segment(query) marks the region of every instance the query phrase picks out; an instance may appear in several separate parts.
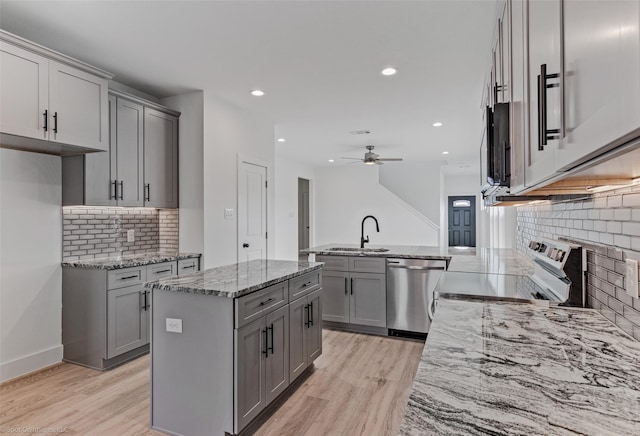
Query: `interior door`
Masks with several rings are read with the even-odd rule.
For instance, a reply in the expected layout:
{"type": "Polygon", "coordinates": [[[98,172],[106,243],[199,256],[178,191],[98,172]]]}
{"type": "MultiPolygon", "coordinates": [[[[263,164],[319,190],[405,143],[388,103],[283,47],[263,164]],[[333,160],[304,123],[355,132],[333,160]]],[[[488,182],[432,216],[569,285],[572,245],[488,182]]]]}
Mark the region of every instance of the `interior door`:
{"type": "Polygon", "coordinates": [[[174,116],[149,108],[144,108],[144,173],[145,207],[174,208],[178,207],[178,120],[174,116]]]}
{"type": "Polygon", "coordinates": [[[255,164],[241,161],[238,170],[238,262],[244,262],[259,259],[265,259],[267,255],[267,167],[255,164]]]}
{"type": "MultiPolygon", "coordinates": [[[[298,246],[299,250],[309,248],[310,244],[310,214],[309,209],[310,207],[309,180],[299,178],[298,181],[298,246]]],[[[301,260],[306,260],[307,255],[300,255],[301,260]]]]}
{"type": "Polygon", "coordinates": [[[450,196],[448,200],[448,220],[449,246],[453,246],[476,247],[476,219],[475,196],[450,196]]]}
{"type": "Polygon", "coordinates": [[[48,110],[48,59],[6,43],[0,43],[0,132],[38,139],[47,139],[48,132],[44,129],[45,123],[45,112],[50,121],[48,110]]]}

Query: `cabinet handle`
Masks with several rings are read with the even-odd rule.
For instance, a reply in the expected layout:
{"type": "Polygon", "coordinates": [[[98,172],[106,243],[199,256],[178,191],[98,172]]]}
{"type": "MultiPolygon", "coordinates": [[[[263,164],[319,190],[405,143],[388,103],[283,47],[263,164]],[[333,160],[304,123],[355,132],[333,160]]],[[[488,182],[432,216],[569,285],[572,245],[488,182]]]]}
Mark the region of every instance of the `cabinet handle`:
{"type": "Polygon", "coordinates": [[[270,330],[271,342],[271,346],[268,346],[268,350],[270,350],[272,355],[273,353],[274,355],[274,327],[273,322],[268,329],[270,330]]]}
{"type": "Polygon", "coordinates": [[[261,302],[260,305],[261,306],[263,306],[275,300],[273,299],[275,298],[270,298],[266,300],[261,302]]]}
{"type": "Polygon", "coordinates": [[[155,271],[154,274],[159,274],[167,272],[171,272],[171,269],[164,269],[166,270],[155,271]]]}
{"type": "Polygon", "coordinates": [[[264,335],[264,351],[262,351],[266,358],[268,358],[268,330],[266,327],[263,331],[264,335]]]}
{"type": "Polygon", "coordinates": [[[310,326],[312,326],[314,325],[313,312],[313,302],[310,302],[309,305],[309,322],[310,326]]]}
{"type": "Polygon", "coordinates": [[[349,278],[345,277],[345,295],[349,294],[348,293],[348,279],[349,278]]]}
{"type": "Polygon", "coordinates": [[[129,276],[120,278],[120,280],[126,280],[134,278],[138,278],[138,275],[131,275],[133,276],[129,276]]]}
{"type": "Polygon", "coordinates": [[[146,307],[148,308],[146,309],[150,308],[150,302],[151,296],[150,298],[151,291],[149,290],[145,292],[147,293],[147,295],[149,298],[149,302],[146,307]]]}
{"type": "Polygon", "coordinates": [[[148,307],[147,296],[147,292],[145,291],[143,292],[144,296],[144,305],[143,307],[146,312],[148,307]]]}
{"type": "Polygon", "coordinates": [[[305,327],[308,328],[309,328],[310,325],[309,320],[309,306],[308,304],[304,306],[304,309],[306,313],[307,319],[308,320],[304,322],[305,327]]]}
{"type": "Polygon", "coordinates": [[[146,195],[145,198],[146,201],[150,201],[150,184],[148,183],[149,184],[145,184],[146,195]]]}
{"type": "Polygon", "coordinates": [[[120,188],[120,192],[119,199],[122,200],[123,200],[123,181],[121,181],[119,182],[120,188]]]}
{"type": "Polygon", "coordinates": [[[560,78],[559,74],[547,74],[547,64],[541,64],[540,69],[540,73],[537,77],[538,107],[538,150],[543,151],[548,140],[559,139],[560,131],[559,129],[547,129],[547,89],[550,88],[560,87],[559,83],[553,84],[549,84],[546,82],[550,79],[560,78]]]}
{"type": "Polygon", "coordinates": [[[113,196],[110,196],[111,199],[117,200],[117,181],[115,180],[112,182],[110,182],[110,186],[112,183],[113,187],[113,196]]]}
{"type": "Polygon", "coordinates": [[[58,115],[56,111],[53,116],[54,122],[54,126],[53,131],[54,133],[58,133],[58,115]]]}
{"type": "Polygon", "coordinates": [[[353,278],[351,278],[350,281],[350,286],[351,284],[350,289],[351,287],[350,292],[352,296],[353,294],[353,289],[354,287],[353,282],[353,278]]]}
{"type": "Polygon", "coordinates": [[[46,132],[48,129],[48,110],[45,110],[43,115],[44,117],[44,131],[46,132]]]}
{"type": "Polygon", "coordinates": [[[314,282],[310,281],[305,283],[302,285],[303,288],[309,286],[313,284],[313,283],[314,282]]]}
{"type": "Polygon", "coordinates": [[[187,266],[183,266],[182,268],[183,270],[186,269],[191,269],[195,267],[195,265],[191,265],[187,266]]]}

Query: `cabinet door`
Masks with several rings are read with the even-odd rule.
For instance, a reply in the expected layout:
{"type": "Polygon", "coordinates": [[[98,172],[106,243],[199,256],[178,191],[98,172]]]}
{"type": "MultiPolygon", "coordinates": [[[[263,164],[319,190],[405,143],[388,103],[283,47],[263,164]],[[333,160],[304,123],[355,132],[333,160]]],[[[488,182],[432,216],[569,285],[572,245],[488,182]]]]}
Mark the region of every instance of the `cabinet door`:
{"type": "Polygon", "coordinates": [[[94,149],[98,151],[108,151],[109,145],[108,116],[108,81],[63,64],[53,61],[49,61],[49,108],[51,117],[49,140],[75,146],[94,149]]]}
{"type": "Polygon", "coordinates": [[[48,136],[48,132],[44,130],[45,122],[45,112],[48,108],[48,59],[6,43],[0,41],[0,132],[10,134],[45,140],[48,136]]]}
{"type": "Polygon", "coordinates": [[[146,294],[142,284],[128,287],[107,291],[107,357],[112,358],[128,351],[133,350],[148,343],[148,309],[144,299],[146,294]]]}
{"type": "Polygon", "coordinates": [[[144,169],[145,205],[149,207],[155,207],[174,208],[178,207],[178,119],[172,116],[149,108],[145,108],[144,123],[144,169]]]}
{"type": "Polygon", "coordinates": [[[144,166],[143,156],[144,150],[143,138],[144,112],[144,106],[122,98],[117,98],[116,134],[117,150],[117,172],[118,206],[144,206],[143,176],[144,166]]]}
{"type": "MultiPolygon", "coordinates": [[[[547,139],[547,145],[539,146],[538,139],[538,131],[542,116],[546,111],[547,129],[561,129],[561,87],[550,88],[546,89],[547,100],[546,105],[541,105],[542,115],[538,109],[538,77],[541,72],[541,65],[546,64],[546,75],[561,74],[561,36],[560,32],[561,26],[560,20],[561,4],[559,0],[542,1],[527,0],[528,42],[529,134],[528,148],[525,158],[525,183],[527,187],[534,186],[556,174],[555,153],[559,143],[559,139],[547,139]]],[[[548,85],[557,84],[561,82],[559,78],[551,78],[546,81],[548,85]]]]}
{"type": "Polygon", "coordinates": [[[527,73],[525,55],[525,29],[524,0],[511,0],[508,7],[510,35],[510,64],[511,69],[509,82],[510,110],[511,171],[511,182],[510,193],[518,193],[524,189],[524,167],[525,151],[528,145],[527,137],[528,133],[527,128],[528,101],[527,84],[527,73]]]}
{"type": "Polygon", "coordinates": [[[587,1],[565,0],[563,12],[565,86],[564,93],[565,136],[558,150],[557,163],[561,170],[567,170],[607,149],[620,144],[638,135],[640,127],[640,39],[638,35],[640,24],[640,1],[587,1]]]}
{"type": "Polygon", "coordinates": [[[305,335],[306,337],[307,309],[307,298],[303,297],[294,301],[289,304],[290,323],[289,336],[290,362],[289,366],[290,370],[290,382],[292,382],[308,367],[305,335]]]}
{"type": "Polygon", "coordinates": [[[265,362],[265,370],[266,374],[265,379],[266,404],[269,404],[289,386],[290,375],[289,366],[290,359],[289,352],[289,307],[285,306],[271,313],[266,316],[266,327],[268,334],[267,341],[267,356],[265,362]]]}
{"type": "Polygon", "coordinates": [[[306,299],[309,309],[307,309],[307,316],[310,318],[307,322],[307,327],[305,331],[305,342],[307,366],[309,365],[322,354],[322,321],[321,317],[322,311],[322,290],[320,289],[309,294],[306,299]]]}
{"type": "Polygon", "coordinates": [[[379,327],[386,327],[386,274],[351,273],[350,308],[350,323],[379,327]]]}
{"type": "Polygon", "coordinates": [[[117,104],[115,96],[109,96],[108,102],[109,110],[109,151],[92,153],[84,155],[85,163],[84,178],[85,176],[85,205],[106,206],[115,206],[117,203],[117,174],[116,169],[117,161],[116,146],[117,104]]]}
{"type": "Polygon", "coordinates": [[[265,360],[267,333],[265,326],[265,316],[234,331],[234,345],[236,370],[234,376],[234,397],[235,405],[234,428],[236,434],[242,429],[263,410],[266,405],[265,384],[265,360]]]}
{"type": "Polygon", "coordinates": [[[323,270],[322,278],[324,297],[324,304],[321,318],[325,321],[349,323],[349,297],[348,293],[349,281],[349,272],[331,271],[323,270]]]}

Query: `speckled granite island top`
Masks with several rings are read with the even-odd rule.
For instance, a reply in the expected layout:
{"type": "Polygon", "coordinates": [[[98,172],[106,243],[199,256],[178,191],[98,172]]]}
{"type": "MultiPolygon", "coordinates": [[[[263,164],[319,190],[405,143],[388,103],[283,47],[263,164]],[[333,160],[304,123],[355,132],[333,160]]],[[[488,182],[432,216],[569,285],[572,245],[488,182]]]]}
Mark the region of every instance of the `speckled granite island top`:
{"type": "Polygon", "coordinates": [[[367,245],[366,248],[375,249],[387,249],[383,252],[377,251],[365,252],[332,250],[332,248],[340,248],[357,249],[359,245],[353,244],[332,243],[302,250],[303,253],[322,255],[347,256],[360,256],[394,258],[426,259],[431,260],[448,260],[448,271],[520,275],[531,275],[534,271],[532,262],[527,258],[519,254],[516,250],[510,249],[468,248],[425,246],[383,245],[367,245]]]}
{"type": "Polygon", "coordinates": [[[587,309],[542,308],[534,305],[441,300],[417,371],[401,428],[400,435],[487,435],[640,435],[640,343],[628,336],[595,311],[587,309]]]}
{"type": "Polygon", "coordinates": [[[180,260],[190,258],[196,258],[201,256],[201,254],[195,253],[169,253],[163,252],[161,253],[147,253],[121,256],[95,259],[67,261],[62,263],[62,267],[70,267],[83,268],[111,270],[142,266],[164,262],[180,260]]]}
{"type": "Polygon", "coordinates": [[[323,263],[276,260],[255,260],[247,262],[213,268],[185,276],[163,279],[145,284],[146,288],[157,290],[201,294],[234,298],[251,293],[263,288],[306,273],[321,268],[323,263]]]}

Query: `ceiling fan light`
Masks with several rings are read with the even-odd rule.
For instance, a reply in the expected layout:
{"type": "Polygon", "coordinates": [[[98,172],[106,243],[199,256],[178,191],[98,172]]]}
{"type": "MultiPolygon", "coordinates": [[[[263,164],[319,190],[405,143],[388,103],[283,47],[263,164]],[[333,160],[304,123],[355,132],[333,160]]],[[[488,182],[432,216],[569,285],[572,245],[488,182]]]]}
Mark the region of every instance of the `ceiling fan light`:
{"type": "Polygon", "coordinates": [[[374,161],[365,161],[364,164],[367,165],[375,165],[376,162],[374,161]]]}

